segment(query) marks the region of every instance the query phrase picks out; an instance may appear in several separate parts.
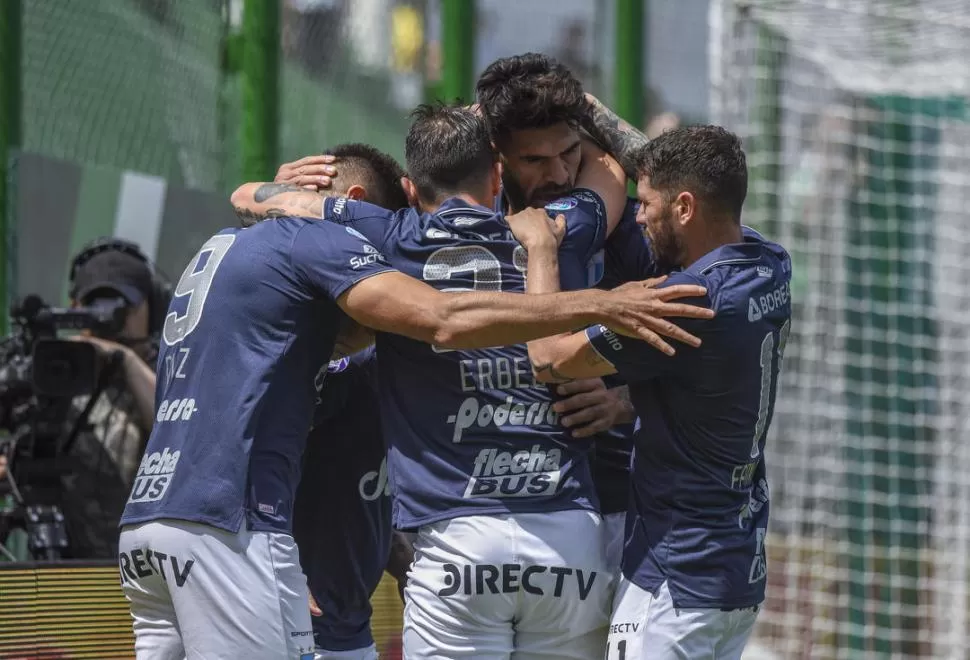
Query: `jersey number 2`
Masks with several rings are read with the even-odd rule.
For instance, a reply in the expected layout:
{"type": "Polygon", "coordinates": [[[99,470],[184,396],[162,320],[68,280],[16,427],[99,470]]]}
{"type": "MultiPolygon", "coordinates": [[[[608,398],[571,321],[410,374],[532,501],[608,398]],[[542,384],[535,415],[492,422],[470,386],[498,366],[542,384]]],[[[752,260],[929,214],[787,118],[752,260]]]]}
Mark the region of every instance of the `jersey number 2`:
{"type": "MultiPolygon", "coordinates": [[[[482,246],[459,246],[441,248],[430,255],[423,268],[422,276],[425,281],[451,280],[458,273],[471,273],[472,287],[461,286],[442,288],[442,292],[475,291],[502,291],[502,264],[494,253],[482,246]]],[[[513,265],[524,277],[526,270],[527,254],[523,246],[517,246],[513,252],[513,265]]],[[[432,345],[434,352],[449,352],[453,349],[442,349],[432,345]]]]}
{"type": "Polygon", "coordinates": [[[173,293],[173,298],[188,296],[185,313],[181,315],[174,311],[170,311],[165,318],[162,336],[165,343],[170,346],[177,344],[186,338],[198,325],[201,320],[205,302],[217,270],[236,237],[232,235],[216,235],[209,239],[185,268],[173,293]],[[199,269],[199,264],[205,258],[204,265],[199,269]]]}
{"type": "MultiPolygon", "coordinates": [[[[761,377],[760,382],[759,412],[754,434],[750,456],[751,460],[758,458],[760,454],[760,443],[766,429],[769,413],[774,372],[773,365],[775,354],[775,336],[773,331],[766,334],[761,345],[760,358],[761,377]]],[[[784,323],[779,332],[777,355],[779,370],[790,328],[790,319],[784,323]]]]}

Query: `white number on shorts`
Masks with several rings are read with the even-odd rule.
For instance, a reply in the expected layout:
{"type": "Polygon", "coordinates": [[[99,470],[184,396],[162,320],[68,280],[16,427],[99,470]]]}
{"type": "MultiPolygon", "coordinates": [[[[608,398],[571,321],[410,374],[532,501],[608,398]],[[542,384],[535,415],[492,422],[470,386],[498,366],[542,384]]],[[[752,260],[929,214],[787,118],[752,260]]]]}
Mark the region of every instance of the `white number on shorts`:
{"type": "MultiPolygon", "coordinates": [[[[626,660],[626,656],[627,640],[620,640],[617,644],[617,656],[616,660],[626,660]]],[[[612,660],[610,656],[610,645],[608,642],[606,650],[606,656],[607,660],[612,660]]]]}
{"type": "Polygon", "coordinates": [[[235,238],[233,235],[217,235],[209,239],[185,268],[173,292],[173,297],[189,296],[184,316],[173,311],[166,316],[162,335],[166,345],[172,346],[185,339],[197,326],[201,320],[205,301],[218,268],[235,238]],[[205,262],[201,269],[197,271],[200,261],[205,257],[205,262]]]}
{"type": "MultiPolygon", "coordinates": [[[[502,291],[501,263],[494,253],[482,246],[458,246],[442,248],[432,253],[424,265],[422,276],[425,281],[449,280],[458,273],[472,272],[472,287],[461,286],[442,288],[442,292],[479,291],[502,291]]],[[[526,271],[527,254],[523,246],[517,246],[513,253],[513,266],[524,275],[526,271]]],[[[432,345],[434,352],[447,352],[452,349],[441,349],[432,345]]]]}
{"type": "MultiPolygon", "coordinates": [[[[761,377],[758,418],[755,429],[750,457],[755,460],[760,454],[760,443],[765,431],[770,404],[770,398],[773,385],[773,363],[775,343],[774,332],[769,332],[765,336],[761,345],[760,358],[761,377]]],[[[777,354],[779,370],[790,330],[790,319],[780,328],[777,354]]]]}

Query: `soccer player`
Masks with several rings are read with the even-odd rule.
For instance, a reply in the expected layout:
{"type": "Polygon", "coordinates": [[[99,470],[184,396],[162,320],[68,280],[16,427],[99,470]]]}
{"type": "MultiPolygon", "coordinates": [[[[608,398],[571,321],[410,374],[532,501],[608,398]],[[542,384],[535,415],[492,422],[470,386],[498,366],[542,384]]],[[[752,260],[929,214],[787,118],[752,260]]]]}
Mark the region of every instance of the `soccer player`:
{"type": "MultiPolygon", "coordinates": [[[[377,652],[370,625],[372,610],[370,600],[385,570],[397,580],[402,593],[412,556],[409,542],[393,531],[385,448],[378,411],[377,378],[378,368],[374,348],[370,348],[322,366],[314,382],[318,393],[313,425],[303,457],[302,477],[295,496],[293,532],[312,599],[315,660],[377,660],[377,652]]],[[[407,199],[399,182],[404,170],[389,156],[363,144],[344,144],[327,151],[340,162],[340,174],[334,178],[334,193],[357,199],[364,199],[388,208],[407,207],[407,199]]],[[[242,208],[246,220],[256,219],[242,208]]]]}
{"type": "MultiPolygon", "coordinates": [[[[397,528],[417,530],[416,559],[408,580],[404,643],[408,658],[527,657],[587,658],[603,653],[612,577],[604,562],[600,526],[583,443],[569,440],[550,408],[550,394],[531,379],[524,345],[458,353],[381,333],[377,342],[381,371],[382,412],[387,435],[397,528]]],[[[447,290],[522,290],[524,258],[538,258],[542,245],[519,245],[508,231],[515,221],[489,208],[501,179],[484,120],[464,108],[425,108],[419,110],[406,142],[410,197],[426,212],[406,211],[390,215],[377,207],[343,200],[324,199],[323,215],[369,235],[394,264],[447,290]]],[[[547,210],[567,216],[559,274],[567,286],[585,286],[587,261],[623,208],[625,177],[611,161],[591,148],[587,165],[572,196],[548,203],[547,210]]],[[[263,201],[269,208],[284,203],[282,195],[263,201]]],[[[705,310],[684,306],[692,313],[703,317],[705,310]]]]}
{"type": "MultiPolygon", "coordinates": [[[[184,269],[165,320],[159,357],[155,423],[121,522],[119,561],[123,589],[130,603],[138,658],[313,658],[313,644],[306,582],[291,533],[293,497],[314,405],[313,382],[319,368],[331,355],[342,312],[360,324],[450,348],[484,347],[522,341],[598,321],[657,340],[648,327],[665,325],[656,318],[656,292],[639,285],[615,292],[579,292],[550,296],[525,296],[490,292],[447,294],[389,267],[380,252],[354,230],[310,218],[286,217],[244,229],[226,229],[209,239],[184,269]]],[[[540,271],[545,262],[530,264],[540,271]]]]}
{"type": "MultiPolygon", "coordinates": [[[[503,192],[496,207],[510,212],[531,207],[538,207],[574,188],[583,150],[579,127],[602,139],[600,126],[610,126],[616,117],[593,97],[584,93],[572,73],[555,59],[542,54],[530,53],[497,59],[484,70],[476,85],[476,97],[503,158],[503,192]]],[[[580,379],[554,386],[557,400],[553,407],[574,438],[591,438],[594,444],[590,462],[601,513],[608,564],[618,575],[629,489],[629,466],[635,416],[622,378],[580,379]]],[[[633,278],[628,265],[640,254],[629,241],[643,242],[635,221],[634,199],[628,204],[618,227],[608,236],[606,250],[591,254],[586,285],[610,288],[633,278]]],[[[638,138],[635,133],[628,139],[601,142],[624,163],[638,138]]]]}
{"type": "Polygon", "coordinates": [[[399,538],[394,547],[398,550],[392,554],[391,505],[384,444],[378,412],[377,361],[373,346],[358,353],[329,362],[317,377],[318,402],[303,461],[302,478],[296,492],[293,532],[316,611],[312,611],[316,660],[377,660],[377,653],[370,626],[371,598],[386,568],[403,588],[411,558],[399,538]]]}
{"type": "MultiPolygon", "coordinates": [[[[637,162],[640,209],[638,220],[648,235],[659,268],[673,271],[662,287],[694,283],[707,289],[697,303],[712,306],[717,316],[706,324],[687,320],[681,324],[703,340],[699,349],[683,348],[672,359],[659,355],[653,348],[599,326],[574,334],[529,342],[529,352],[537,377],[547,382],[620,373],[628,383],[642,426],[637,435],[633,469],[633,502],[623,559],[623,577],[616,593],[607,659],[740,658],[764,597],[766,571],[764,542],[768,518],[768,490],[764,461],[765,437],[771,421],[781,360],[790,324],[790,260],[785,250],[739,223],[748,182],[745,157],[738,138],[720,127],[706,126],[671,130],[644,147],[637,162]]],[[[530,271],[529,290],[551,292],[559,286],[551,271],[530,271]]]]}

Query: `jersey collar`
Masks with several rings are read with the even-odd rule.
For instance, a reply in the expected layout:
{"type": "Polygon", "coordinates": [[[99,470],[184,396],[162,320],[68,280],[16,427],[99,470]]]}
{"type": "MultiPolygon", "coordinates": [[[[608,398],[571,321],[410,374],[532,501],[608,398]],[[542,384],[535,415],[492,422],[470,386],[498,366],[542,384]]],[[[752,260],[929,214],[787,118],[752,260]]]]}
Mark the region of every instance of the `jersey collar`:
{"type": "Polygon", "coordinates": [[[715,267],[723,264],[755,262],[761,258],[766,241],[762,236],[752,229],[742,225],[743,242],[724,245],[719,247],[704,255],[688,268],[687,271],[699,274],[705,274],[715,267]]]}

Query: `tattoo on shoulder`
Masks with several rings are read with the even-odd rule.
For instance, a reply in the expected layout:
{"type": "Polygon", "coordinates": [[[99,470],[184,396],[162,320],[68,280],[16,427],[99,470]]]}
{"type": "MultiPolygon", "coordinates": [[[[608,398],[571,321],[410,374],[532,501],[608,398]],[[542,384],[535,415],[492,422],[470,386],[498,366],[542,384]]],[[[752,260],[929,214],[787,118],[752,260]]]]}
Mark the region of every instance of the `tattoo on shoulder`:
{"type": "Polygon", "coordinates": [[[573,379],[555,370],[552,364],[537,364],[532,368],[537,376],[546,376],[541,379],[545,382],[560,383],[570,382],[573,379]]]}

